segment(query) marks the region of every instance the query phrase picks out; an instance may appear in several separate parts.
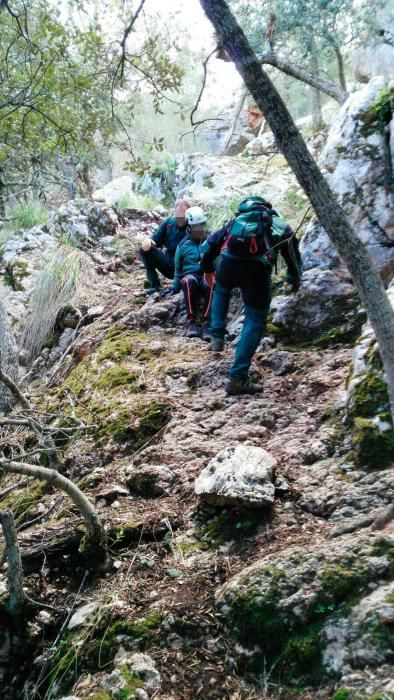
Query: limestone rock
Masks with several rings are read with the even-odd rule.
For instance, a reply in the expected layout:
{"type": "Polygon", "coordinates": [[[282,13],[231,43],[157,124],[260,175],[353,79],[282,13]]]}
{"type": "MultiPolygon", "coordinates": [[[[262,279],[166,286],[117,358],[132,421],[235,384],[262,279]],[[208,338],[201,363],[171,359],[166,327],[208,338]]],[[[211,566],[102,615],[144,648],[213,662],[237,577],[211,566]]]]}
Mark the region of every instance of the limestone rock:
{"type": "MultiPolygon", "coordinates": [[[[388,168],[384,135],[377,119],[373,117],[375,105],[387,83],[383,77],[376,77],[360,89],[350,95],[332,121],[320,160],[320,164],[327,174],[328,180],[355,231],[368,250],[375,265],[386,282],[394,275],[394,215],[393,196],[387,186],[388,168]]],[[[336,251],[323,227],[316,220],[309,224],[300,246],[304,272],[303,283],[309,288],[312,282],[307,272],[312,272],[318,286],[322,286],[322,306],[331,305],[326,293],[326,279],[319,274],[327,272],[337,274],[341,279],[346,273],[340,257],[340,251],[336,251]]],[[[316,312],[316,321],[313,325],[317,329],[344,322],[347,313],[350,280],[346,286],[336,283],[330,277],[336,311],[332,319],[330,308],[328,314],[313,301],[311,309],[310,291],[297,297],[297,314],[308,317],[316,312]],[[343,303],[343,314],[340,309],[343,303]]],[[[291,296],[286,299],[279,297],[280,315],[275,322],[292,329],[292,320],[295,307],[291,296]]]]}
{"type": "Polygon", "coordinates": [[[146,654],[140,653],[131,653],[127,652],[122,648],[120,648],[114,660],[115,667],[118,666],[127,666],[129,673],[133,676],[142,681],[145,688],[153,690],[158,690],[161,686],[161,677],[152,658],[146,654]]]}
{"type": "Polygon", "coordinates": [[[275,139],[274,135],[270,132],[257,137],[248,144],[245,149],[246,153],[251,156],[257,156],[266,155],[271,153],[277,150],[275,143],[275,139]]]}
{"type": "Polygon", "coordinates": [[[275,457],[261,448],[237,444],[226,448],[210,461],[208,465],[197,478],[195,484],[195,493],[205,500],[220,505],[236,505],[250,507],[261,507],[272,505],[274,498],[275,488],[272,480],[276,463],[275,457]]]}
{"type": "Polygon", "coordinates": [[[95,490],[95,497],[96,501],[102,499],[109,503],[113,503],[114,500],[120,496],[122,497],[126,497],[130,495],[128,489],[121,485],[116,483],[105,483],[95,490]]]}
{"type": "Polygon", "coordinates": [[[329,269],[335,269],[341,266],[341,262],[338,254],[331,242],[325,230],[315,219],[308,226],[300,243],[300,250],[302,261],[304,271],[314,268],[329,269]]]}
{"type": "Polygon", "coordinates": [[[137,468],[129,467],[127,479],[127,483],[131,491],[139,494],[143,496],[153,496],[155,497],[170,493],[172,485],[176,479],[174,472],[165,465],[156,465],[148,464],[137,468]]]}
{"type": "Polygon", "coordinates": [[[68,630],[74,629],[78,627],[85,626],[92,614],[96,611],[98,607],[98,602],[93,601],[78,608],[72,616],[68,625],[68,630]]]}
{"type": "Polygon", "coordinates": [[[118,220],[116,213],[111,207],[87,200],[82,199],[80,200],[72,200],[62,205],[52,216],[50,220],[50,231],[55,235],[60,233],[64,236],[68,237],[73,244],[82,247],[88,244],[90,238],[97,239],[113,235],[116,231],[118,220]]]}

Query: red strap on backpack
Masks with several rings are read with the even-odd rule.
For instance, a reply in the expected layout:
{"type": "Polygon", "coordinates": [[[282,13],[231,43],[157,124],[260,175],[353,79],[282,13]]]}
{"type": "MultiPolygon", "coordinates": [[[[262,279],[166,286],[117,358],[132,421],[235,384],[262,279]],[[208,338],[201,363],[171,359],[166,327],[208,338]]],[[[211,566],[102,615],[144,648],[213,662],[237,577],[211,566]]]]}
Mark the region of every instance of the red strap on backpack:
{"type": "Polygon", "coordinates": [[[251,240],[250,247],[250,253],[254,255],[255,253],[256,255],[258,251],[258,247],[257,243],[256,238],[252,238],[251,240]]]}

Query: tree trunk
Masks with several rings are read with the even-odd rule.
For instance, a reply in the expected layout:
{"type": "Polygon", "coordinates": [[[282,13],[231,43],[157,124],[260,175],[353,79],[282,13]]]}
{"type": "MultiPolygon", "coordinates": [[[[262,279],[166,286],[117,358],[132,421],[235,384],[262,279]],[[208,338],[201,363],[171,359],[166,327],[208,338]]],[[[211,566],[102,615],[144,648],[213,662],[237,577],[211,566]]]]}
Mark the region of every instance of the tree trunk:
{"type": "Polygon", "coordinates": [[[14,461],[10,461],[4,458],[0,458],[0,469],[15,473],[28,475],[40,480],[44,480],[65,492],[70,498],[80,511],[86,525],[87,530],[86,547],[83,552],[88,554],[89,558],[100,564],[106,560],[106,539],[104,529],[100,520],[94,508],[88,499],[78,487],[74,483],[54,469],[50,469],[37,465],[33,465],[14,461]]]}
{"type": "Polygon", "coordinates": [[[274,134],[277,143],[309,199],[322,225],[347,265],[376,335],[388,385],[391,411],[394,417],[394,314],[380,278],[374,267],[367,251],[351,227],[335,196],[311,155],[281,97],[260,64],[245,35],[232,14],[225,0],[200,0],[201,5],[216,31],[222,38],[224,47],[234,62],[247,87],[265,116],[274,134]]]}
{"type": "Polygon", "coordinates": [[[246,99],[247,94],[247,90],[243,88],[242,93],[238,102],[235,109],[232,122],[224,144],[221,150],[222,154],[225,153],[230,144],[233,135],[235,130],[246,99]]]}
{"type": "Polygon", "coordinates": [[[5,543],[5,549],[8,565],[7,575],[10,611],[14,614],[18,615],[22,611],[25,600],[25,595],[23,589],[23,572],[16,531],[14,520],[10,509],[0,510],[0,521],[3,531],[5,543]]]}
{"type": "MultiPolygon", "coordinates": [[[[317,88],[313,87],[311,88],[312,106],[312,127],[315,132],[319,131],[324,125],[322,111],[321,92],[317,88]]],[[[311,34],[310,39],[311,71],[311,72],[315,77],[320,78],[317,47],[313,36],[311,34]]]]}
{"type": "MultiPolygon", "coordinates": [[[[1,365],[8,376],[15,380],[18,373],[18,355],[16,346],[9,321],[6,307],[0,297],[0,351],[1,365]]],[[[0,412],[8,413],[10,411],[13,401],[12,393],[4,383],[0,382],[0,412]]]]}
{"type": "Polygon", "coordinates": [[[347,93],[339,86],[335,83],[319,76],[314,75],[300,66],[291,63],[279,57],[271,51],[267,51],[257,57],[261,64],[270,64],[286,74],[311,86],[335,99],[339,104],[343,104],[347,97],[347,93]]]}
{"type": "Polygon", "coordinates": [[[333,38],[330,37],[330,41],[332,45],[337,61],[339,81],[342,89],[347,94],[347,86],[345,74],[345,70],[343,58],[342,53],[340,49],[336,43],[333,38]]]}

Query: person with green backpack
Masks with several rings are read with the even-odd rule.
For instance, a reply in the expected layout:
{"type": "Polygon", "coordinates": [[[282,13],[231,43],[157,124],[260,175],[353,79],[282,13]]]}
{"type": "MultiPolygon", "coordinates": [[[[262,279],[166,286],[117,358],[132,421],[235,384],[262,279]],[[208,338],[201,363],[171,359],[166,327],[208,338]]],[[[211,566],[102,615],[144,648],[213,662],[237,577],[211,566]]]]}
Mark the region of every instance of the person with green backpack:
{"type": "Polygon", "coordinates": [[[278,215],[269,202],[256,194],[243,198],[240,202],[235,217],[220,229],[209,236],[202,247],[201,269],[207,273],[214,272],[216,259],[220,257],[216,272],[216,283],[212,301],[210,333],[211,337],[210,350],[220,353],[224,348],[224,340],[231,293],[234,288],[240,288],[244,304],[245,316],[241,335],[236,347],[233,363],[230,369],[226,391],[227,395],[252,394],[263,391],[262,385],[252,382],[248,375],[253,356],[262,338],[271,302],[271,273],[280,251],[287,265],[287,274],[286,281],[291,285],[292,291],[297,291],[300,284],[302,268],[297,239],[289,224],[278,215]]]}

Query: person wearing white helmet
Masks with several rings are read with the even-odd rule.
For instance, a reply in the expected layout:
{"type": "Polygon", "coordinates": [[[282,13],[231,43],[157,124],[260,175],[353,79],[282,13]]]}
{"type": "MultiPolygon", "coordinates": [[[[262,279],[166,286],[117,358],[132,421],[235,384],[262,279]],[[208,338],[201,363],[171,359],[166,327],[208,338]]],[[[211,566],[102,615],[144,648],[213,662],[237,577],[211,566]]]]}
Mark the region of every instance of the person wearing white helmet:
{"type": "Polygon", "coordinates": [[[185,213],[190,207],[190,202],[184,199],[180,199],[175,202],[174,216],[167,217],[160,225],[151,238],[148,236],[141,236],[139,255],[145,267],[147,275],[147,279],[148,293],[152,293],[160,290],[160,283],[159,272],[168,279],[174,279],[174,257],[177,246],[185,236],[186,232],[186,222],[185,213]]]}
{"type": "Polygon", "coordinates": [[[201,245],[207,234],[206,222],[207,218],[201,207],[194,206],[185,211],[185,216],[187,224],[187,234],[178,246],[175,255],[175,274],[171,292],[174,294],[183,290],[187,312],[187,318],[186,337],[198,337],[200,333],[196,323],[199,312],[200,301],[202,302],[201,315],[202,324],[201,331],[201,336],[203,340],[209,341],[209,318],[212,296],[212,288],[204,278],[204,274],[200,266],[201,254],[201,245]]]}

